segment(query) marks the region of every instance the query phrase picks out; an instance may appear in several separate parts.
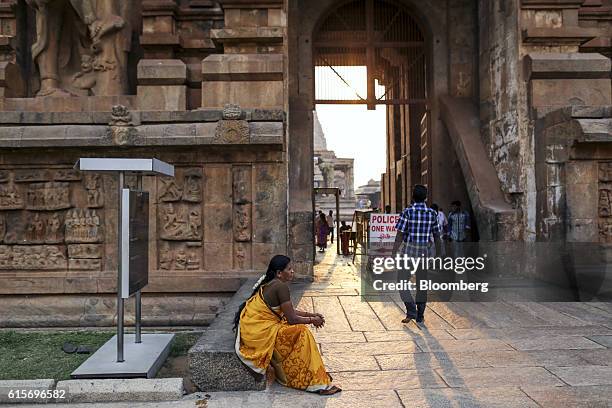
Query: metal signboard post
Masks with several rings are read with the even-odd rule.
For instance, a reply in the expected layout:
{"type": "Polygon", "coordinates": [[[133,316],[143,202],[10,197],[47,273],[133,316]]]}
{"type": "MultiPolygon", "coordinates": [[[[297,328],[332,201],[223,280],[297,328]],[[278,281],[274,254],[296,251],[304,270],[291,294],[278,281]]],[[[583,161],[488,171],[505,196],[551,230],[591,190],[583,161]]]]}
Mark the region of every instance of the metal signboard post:
{"type": "Polygon", "coordinates": [[[116,173],[118,180],[118,219],[117,232],[118,244],[117,311],[117,324],[116,347],[111,343],[113,339],[101,347],[97,352],[72,374],[72,378],[129,377],[150,377],[159,369],[168,351],[173,335],[147,334],[151,344],[143,344],[143,337],[141,333],[141,290],[148,284],[148,248],[149,194],[143,191],[142,178],[146,175],[174,176],[174,166],[156,159],[81,158],[75,165],[76,169],[83,171],[116,173]],[[135,299],[135,326],[134,343],[140,346],[124,345],[124,301],[133,295],[135,299]],[[125,188],[125,174],[135,175],[137,179],[137,190],[125,188]],[[115,364],[126,362],[124,351],[125,347],[134,349],[134,357],[129,364],[115,364]],[[107,359],[110,351],[116,351],[116,360],[111,365],[107,359]]]}

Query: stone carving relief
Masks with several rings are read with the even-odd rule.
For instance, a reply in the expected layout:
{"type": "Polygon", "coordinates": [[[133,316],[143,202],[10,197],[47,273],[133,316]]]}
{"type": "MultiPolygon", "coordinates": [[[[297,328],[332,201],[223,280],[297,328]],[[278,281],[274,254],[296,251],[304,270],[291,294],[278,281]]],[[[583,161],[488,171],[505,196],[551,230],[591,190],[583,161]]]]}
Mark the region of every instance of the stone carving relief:
{"type": "Polygon", "coordinates": [[[86,209],[72,209],[66,213],[65,222],[65,243],[97,243],[102,241],[102,233],[101,220],[95,209],[94,210],[86,209]]]}
{"type": "Polygon", "coordinates": [[[122,105],[114,105],[111,109],[111,121],[109,122],[111,137],[114,144],[119,145],[124,145],[130,143],[131,137],[135,130],[133,126],[132,115],[128,108],[122,105]]]}
{"type": "Polygon", "coordinates": [[[252,233],[251,228],[251,204],[243,204],[234,206],[234,218],[233,222],[234,230],[234,240],[238,242],[244,242],[251,241],[251,237],[252,233]]]}
{"type": "Polygon", "coordinates": [[[160,177],[159,179],[161,186],[159,190],[159,199],[164,202],[173,202],[180,201],[183,193],[181,188],[178,185],[175,178],[165,177],[160,177]]]}
{"type": "Polygon", "coordinates": [[[233,144],[240,143],[248,143],[250,138],[250,130],[248,121],[242,119],[243,115],[242,109],[238,105],[228,104],[224,107],[222,115],[223,119],[218,122],[215,133],[214,141],[217,143],[233,144]]]}
{"type": "Polygon", "coordinates": [[[244,245],[238,244],[237,243],[234,247],[234,268],[240,270],[247,269],[247,249],[244,245]]]}
{"type": "Polygon", "coordinates": [[[86,190],[87,194],[87,208],[99,208],[103,207],[103,189],[101,177],[99,174],[86,174],[84,181],[84,186],[86,190]]]}
{"type": "Polygon", "coordinates": [[[96,244],[73,244],[68,246],[68,255],[70,258],[85,259],[101,259],[103,256],[103,249],[102,245],[96,244]]]}
{"type": "Polygon", "coordinates": [[[190,202],[197,203],[201,202],[202,198],[202,189],[201,185],[202,181],[202,173],[201,169],[194,168],[185,170],[183,193],[182,197],[184,201],[190,202]]]}
{"type": "Polygon", "coordinates": [[[0,245],[0,269],[31,270],[54,270],[67,268],[67,260],[63,248],[59,246],[38,245],[32,246],[12,246],[0,245]]]}
{"type": "Polygon", "coordinates": [[[196,270],[201,269],[201,243],[197,242],[178,245],[174,251],[168,242],[162,242],[159,253],[159,269],[164,270],[196,270]]]}
{"type": "Polygon", "coordinates": [[[612,162],[600,162],[599,165],[599,176],[598,174],[599,184],[598,210],[599,222],[599,234],[600,242],[605,243],[612,243],[612,162]]]}
{"type": "Polygon", "coordinates": [[[127,53],[130,48],[132,34],[129,19],[133,2],[118,0],[25,0],[36,11],[36,40],[32,47],[32,59],[38,68],[40,76],[40,88],[36,96],[53,96],[57,97],[99,95],[121,95],[127,93],[127,53]]]}
{"type": "Polygon", "coordinates": [[[5,184],[0,184],[0,210],[5,210],[22,209],[24,206],[24,202],[23,195],[21,194],[12,180],[9,180],[9,182],[5,184]]]}
{"type": "Polygon", "coordinates": [[[55,210],[66,209],[71,207],[69,196],[69,183],[65,182],[49,182],[45,183],[38,183],[30,184],[26,194],[26,208],[32,210],[55,210]]]}
{"type": "Polygon", "coordinates": [[[202,236],[202,222],[200,209],[194,206],[188,206],[170,203],[161,206],[160,212],[161,224],[161,229],[160,238],[166,240],[201,240],[202,236]]]}
{"type": "Polygon", "coordinates": [[[103,242],[102,220],[99,208],[103,207],[103,176],[89,174],[84,175],[73,169],[65,168],[55,170],[35,169],[0,170],[0,242],[4,242],[0,259],[3,269],[30,270],[58,269],[83,270],[101,270],[104,257],[104,246],[93,244],[103,242]]]}

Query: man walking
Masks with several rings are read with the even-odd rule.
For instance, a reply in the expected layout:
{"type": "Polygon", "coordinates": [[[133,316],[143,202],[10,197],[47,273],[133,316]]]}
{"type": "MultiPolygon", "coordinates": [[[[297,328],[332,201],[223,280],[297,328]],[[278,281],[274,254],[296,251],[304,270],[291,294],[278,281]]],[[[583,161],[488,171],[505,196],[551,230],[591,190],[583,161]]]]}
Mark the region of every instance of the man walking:
{"type": "Polygon", "coordinates": [[[462,257],[464,252],[462,243],[468,240],[468,235],[471,229],[469,216],[467,212],[461,210],[461,202],[457,200],[451,203],[451,211],[448,217],[448,234],[451,245],[452,257],[462,257]]]}
{"type": "MultiPolygon", "coordinates": [[[[413,258],[418,257],[432,257],[435,244],[429,241],[432,234],[436,240],[440,240],[440,232],[437,212],[426,205],[427,189],[424,185],[416,185],[413,190],[413,204],[403,210],[395,227],[397,231],[393,252],[393,257],[395,257],[403,243],[403,255],[413,258]]],[[[400,295],[406,307],[406,317],[401,323],[409,323],[411,319],[415,319],[417,323],[423,323],[428,291],[420,289],[419,281],[427,279],[427,269],[419,268],[416,272],[416,282],[417,288],[416,303],[408,289],[400,291],[400,295]]],[[[400,280],[410,280],[411,271],[403,269],[399,271],[400,280]]]]}
{"type": "Polygon", "coordinates": [[[334,224],[333,211],[331,210],[330,209],[329,213],[326,218],[330,233],[331,243],[332,245],[334,241],[334,224]]]}

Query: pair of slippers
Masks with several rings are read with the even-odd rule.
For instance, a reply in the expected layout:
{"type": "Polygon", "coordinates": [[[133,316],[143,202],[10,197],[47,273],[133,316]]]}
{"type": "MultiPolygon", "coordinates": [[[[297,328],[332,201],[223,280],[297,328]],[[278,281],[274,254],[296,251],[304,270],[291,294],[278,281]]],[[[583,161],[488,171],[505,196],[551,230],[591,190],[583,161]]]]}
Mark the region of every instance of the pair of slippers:
{"type": "Polygon", "coordinates": [[[72,343],[68,342],[67,342],[63,344],[62,349],[65,353],[70,354],[76,353],[77,354],[90,354],[92,350],[89,346],[85,346],[81,345],[77,346],[72,343]]]}

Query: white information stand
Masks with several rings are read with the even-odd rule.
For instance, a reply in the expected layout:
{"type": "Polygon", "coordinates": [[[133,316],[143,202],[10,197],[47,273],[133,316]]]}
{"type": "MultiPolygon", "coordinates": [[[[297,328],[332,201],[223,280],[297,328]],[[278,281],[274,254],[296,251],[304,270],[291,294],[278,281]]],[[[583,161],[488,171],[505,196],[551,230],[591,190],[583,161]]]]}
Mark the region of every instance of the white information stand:
{"type": "Polygon", "coordinates": [[[119,198],[117,224],[118,251],[117,302],[117,334],[106,343],[78,368],[71,374],[71,378],[150,378],[154,376],[167,357],[174,334],[141,334],[141,289],[147,280],[148,265],[144,265],[144,280],[140,279],[140,284],[132,288],[130,284],[130,240],[134,238],[130,236],[130,204],[135,192],[124,186],[125,174],[136,175],[139,193],[148,204],[148,195],[142,191],[142,177],[146,175],[158,175],[174,177],[174,166],[156,159],[96,158],[81,158],[75,165],[75,169],[82,171],[117,174],[119,198]],[[135,294],[135,334],[124,336],[124,302],[131,294],[135,294]],[[126,337],[129,344],[123,344],[126,337]]]}

